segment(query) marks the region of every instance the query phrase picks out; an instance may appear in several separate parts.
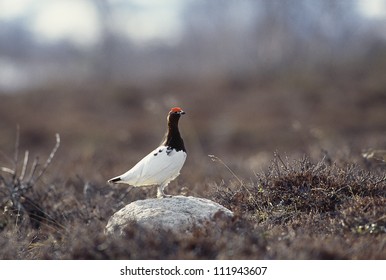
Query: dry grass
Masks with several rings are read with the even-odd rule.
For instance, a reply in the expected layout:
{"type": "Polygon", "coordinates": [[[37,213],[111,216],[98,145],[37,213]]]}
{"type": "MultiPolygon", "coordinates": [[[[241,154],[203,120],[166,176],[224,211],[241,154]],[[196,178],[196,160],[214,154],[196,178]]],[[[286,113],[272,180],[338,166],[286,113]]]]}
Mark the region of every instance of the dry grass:
{"type": "Polygon", "coordinates": [[[277,155],[266,173],[256,174],[256,180],[250,183],[242,184],[237,180],[233,184],[219,185],[212,194],[215,200],[237,213],[249,221],[258,224],[259,229],[266,234],[268,245],[274,258],[289,258],[366,259],[386,259],[386,178],[383,171],[372,173],[354,165],[346,165],[340,168],[335,164],[329,164],[322,160],[316,163],[312,163],[306,158],[292,162],[284,161],[277,155]]]}
{"type": "MultiPolygon", "coordinates": [[[[385,164],[381,157],[361,157],[372,150],[381,151],[386,147],[384,107],[386,100],[382,91],[365,88],[356,89],[355,85],[329,85],[327,89],[312,92],[298,84],[296,90],[280,86],[276,88],[250,84],[241,88],[230,88],[219,82],[198,87],[179,85],[150,85],[144,88],[104,89],[82,87],[69,91],[48,88],[42,91],[3,97],[0,106],[0,127],[3,136],[0,140],[0,166],[14,171],[15,126],[20,123],[20,131],[18,171],[22,172],[24,150],[29,150],[30,160],[39,155],[43,166],[53,146],[53,136],[57,131],[61,136],[61,146],[43,175],[20,194],[17,200],[10,195],[9,188],[20,186],[19,176],[2,171],[0,185],[0,259],[386,259],[386,197],[385,164]],[[125,170],[161,141],[165,123],[165,112],[173,105],[180,105],[188,113],[181,121],[181,128],[188,151],[188,159],[180,177],[167,188],[169,194],[181,193],[210,198],[235,212],[235,217],[229,225],[224,223],[222,237],[196,232],[193,237],[178,239],[168,232],[153,233],[139,227],[131,228],[126,238],[108,239],[103,233],[108,218],[116,211],[132,201],[155,196],[155,188],[135,189],[106,185],[107,179],[125,170]],[[207,154],[218,154],[217,162],[211,161],[207,154]],[[350,98],[343,98],[339,91],[349,93],[350,98]]],[[[26,175],[32,166],[28,165],[26,175]]]]}
{"type": "MultiPolygon", "coordinates": [[[[211,192],[208,196],[236,213],[236,217],[229,223],[223,223],[221,236],[209,233],[195,232],[193,237],[176,238],[169,232],[153,232],[137,226],[129,230],[125,238],[107,238],[103,232],[109,216],[130,201],[143,198],[144,193],[111,188],[111,186],[83,182],[80,178],[63,182],[53,182],[40,188],[36,186],[24,194],[22,204],[25,210],[21,212],[12,204],[10,199],[3,197],[3,206],[7,204],[7,211],[2,213],[2,231],[0,237],[2,248],[1,258],[8,259],[225,259],[385,259],[386,252],[386,178],[353,165],[339,167],[322,160],[314,164],[307,157],[293,162],[283,161],[277,154],[267,172],[255,175],[255,179],[244,183],[241,178],[220,183],[211,183],[211,192]]],[[[154,191],[149,189],[144,191],[148,195],[154,191]]]]}

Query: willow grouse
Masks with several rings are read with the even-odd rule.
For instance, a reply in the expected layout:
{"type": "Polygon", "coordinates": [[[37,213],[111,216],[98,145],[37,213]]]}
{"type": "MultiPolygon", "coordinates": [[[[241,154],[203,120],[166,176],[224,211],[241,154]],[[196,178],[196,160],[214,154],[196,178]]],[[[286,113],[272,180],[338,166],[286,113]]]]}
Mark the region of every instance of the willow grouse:
{"type": "Polygon", "coordinates": [[[154,185],[158,185],[157,194],[157,198],[166,197],[164,190],[167,185],[178,176],[187,156],[186,150],[178,128],[178,123],[181,115],[186,114],[180,107],[173,107],[170,111],[167,117],[168,128],[165,139],[161,145],[146,156],[127,172],[121,175],[108,180],[109,183],[122,183],[131,185],[135,187],[154,185]]]}

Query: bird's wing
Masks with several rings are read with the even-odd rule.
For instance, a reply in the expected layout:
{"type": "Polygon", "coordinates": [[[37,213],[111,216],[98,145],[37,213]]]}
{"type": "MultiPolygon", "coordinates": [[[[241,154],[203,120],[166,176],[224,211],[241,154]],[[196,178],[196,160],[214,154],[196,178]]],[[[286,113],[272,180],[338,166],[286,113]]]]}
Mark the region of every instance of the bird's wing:
{"type": "Polygon", "coordinates": [[[174,179],[178,174],[184,163],[186,158],[186,153],[182,151],[169,150],[166,146],[161,146],[154,150],[145,157],[139,162],[131,169],[127,172],[121,176],[121,180],[126,182],[131,185],[138,186],[158,184],[174,179]]]}

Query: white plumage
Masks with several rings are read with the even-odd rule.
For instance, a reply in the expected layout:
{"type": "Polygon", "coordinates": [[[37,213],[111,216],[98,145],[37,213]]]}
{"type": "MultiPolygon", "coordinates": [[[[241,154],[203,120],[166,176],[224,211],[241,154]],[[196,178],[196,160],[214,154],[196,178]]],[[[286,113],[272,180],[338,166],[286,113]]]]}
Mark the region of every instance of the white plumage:
{"type": "Polygon", "coordinates": [[[146,156],[127,172],[119,176],[113,178],[108,181],[110,183],[122,183],[131,185],[135,187],[158,185],[157,197],[165,197],[164,188],[173,180],[178,176],[187,156],[183,141],[178,130],[178,122],[180,115],[186,113],[178,107],[176,107],[171,109],[168,116],[168,125],[169,129],[164,143],[146,156]]]}
{"type": "Polygon", "coordinates": [[[131,169],[125,173],[108,181],[114,182],[114,180],[119,178],[120,183],[128,184],[136,187],[154,185],[162,185],[164,189],[168,183],[176,178],[180,173],[180,171],[186,159],[187,154],[183,151],[177,151],[173,149],[169,149],[165,146],[160,146],[150,153],[140,161],[131,169]]]}

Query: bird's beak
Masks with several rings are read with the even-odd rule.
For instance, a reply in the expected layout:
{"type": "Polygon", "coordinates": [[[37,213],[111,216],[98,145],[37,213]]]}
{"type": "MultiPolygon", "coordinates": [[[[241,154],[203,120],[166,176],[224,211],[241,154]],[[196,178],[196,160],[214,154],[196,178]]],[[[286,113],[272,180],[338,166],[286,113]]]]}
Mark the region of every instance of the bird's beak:
{"type": "Polygon", "coordinates": [[[179,113],[182,115],[186,114],[185,111],[180,111],[179,113]]]}

